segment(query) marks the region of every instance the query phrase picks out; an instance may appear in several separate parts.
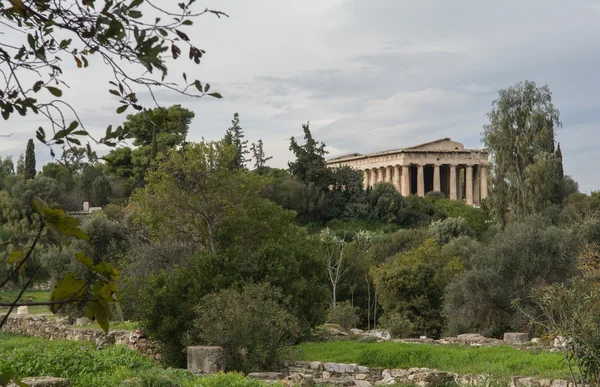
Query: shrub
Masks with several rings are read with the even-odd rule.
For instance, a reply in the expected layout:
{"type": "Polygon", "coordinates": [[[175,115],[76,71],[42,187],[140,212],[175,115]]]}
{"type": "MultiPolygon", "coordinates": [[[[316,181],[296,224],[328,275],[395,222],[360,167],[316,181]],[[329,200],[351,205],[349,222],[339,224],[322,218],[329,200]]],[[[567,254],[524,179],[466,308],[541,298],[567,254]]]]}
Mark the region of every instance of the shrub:
{"type": "Polygon", "coordinates": [[[491,238],[487,244],[480,245],[473,254],[469,261],[468,269],[446,288],[444,311],[448,324],[449,334],[476,332],[497,337],[509,330],[523,330],[527,322],[511,307],[511,299],[525,299],[532,288],[543,282],[550,283],[567,281],[574,273],[579,246],[576,236],[568,230],[548,225],[540,218],[532,218],[522,222],[509,224],[504,231],[491,238]]]}
{"type": "Polygon", "coordinates": [[[280,289],[274,288],[267,284],[254,284],[244,286],[241,290],[229,289],[204,297],[196,310],[197,314],[193,328],[189,333],[193,344],[216,345],[223,347],[226,355],[226,365],[228,369],[246,372],[271,369],[276,366],[277,354],[280,349],[296,342],[300,334],[299,324],[296,318],[287,310],[288,306],[280,289]]]}
{"type": "Polygon", "coordinates": [[[487,217],[482,209],[473,207],[461,202],[454,201],[446,199],[438,199],[433,204],[436,210],[443,212],[449,218],[458,218],[460,217],[465,219],[469,226],[475,233],[478,236],[482,235],[488,228],[487,217]]]}
{"type": "Polygon", "coordinates": [[[349,301],[342,302],[338,302],[335,306],[330,309],[329,313],[328,322],[339,325],[345,329],[354,328],[360,321],[358,314],[358,308],[353,307],[349,301]]]}
{"type": "Polygon", "coordinates": [[[402,315],[397,313],[390,313],[383,316],[379,321],[379,325],[388,331],[393,338],[406,338],[412,335],[414,330],[414,326],[409,319],[402,315]]]}
{"type": "Polygon", "coordinates": [[[473,237],[474,233],[465,219],[460,217],[458,218],[449,218],[432,222],[428,229],[430,235],[436,240],[438,244],[443,245],[447,244],[452,239],[464,235],[464,236],[473,237]]]}

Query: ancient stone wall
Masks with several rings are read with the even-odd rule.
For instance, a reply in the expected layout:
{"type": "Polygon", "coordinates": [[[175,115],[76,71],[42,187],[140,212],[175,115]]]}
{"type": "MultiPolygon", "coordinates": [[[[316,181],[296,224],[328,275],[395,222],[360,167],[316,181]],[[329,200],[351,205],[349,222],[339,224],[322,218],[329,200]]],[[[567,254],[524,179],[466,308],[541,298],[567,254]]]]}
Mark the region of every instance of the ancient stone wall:
{"type": "MultiPolygon", "coordinates": [[[[484,375],[461,375],[427,368],[389,369],[362,366],[355,364],[331,363],[300,361],[288,361],[284,363],[285,367],[281,375],[286,375],[285,380],[303,385],[337,385],[367,387],[377,385],[390,385],[396,383],[408,383],[420,386],[432,387],[444,385],[450,385],[454,383],[460,386],[472,386],[485,385],[489,384],[489,378],[484,375]]],[[[512,386],[518,387],[533,386],[568,387],[574,385],[566,380],[538,380],[532,377],[513,377],[508,383],[512,386]]],[[[271,375],[264,376],[265,373],[249,374],[250,377],[270,379],[271,375]]]]}
{"type": "Polygon", "coordinates": [[[119,330],[111,331],[107,334],[102,331],[94,329],[79,329],[67,324],[51,320],[44,316],[27,315],[25,316],[10,316],[7,321],[6,325],[3,327],[3,331],[20,334],[49,339],[61,339],[75,341],[88,341],[95,342],[97,347],[101,348],[107,345],[120,344],[140,352],[154,359],[160,360],[160,355],[158,352],[158,346],[153,342],[147,339],[141,331],[131,331],[119,330]]]}

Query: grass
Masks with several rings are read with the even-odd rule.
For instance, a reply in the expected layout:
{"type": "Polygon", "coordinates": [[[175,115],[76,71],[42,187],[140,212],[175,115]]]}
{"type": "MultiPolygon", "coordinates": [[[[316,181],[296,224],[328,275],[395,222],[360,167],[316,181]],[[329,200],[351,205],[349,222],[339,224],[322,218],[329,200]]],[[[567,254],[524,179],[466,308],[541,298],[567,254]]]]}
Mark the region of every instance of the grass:
{"type": "MultiPolygon", "coordinates": [[[[35,302],[41,302],[48,301],[50,297],[50,291],[26,291],[20,301],[35,302]]],[[[4,290],[0,291],[0,302],[11,302],[15,300],[20,292],[20,289],[16,289],[14,290],[4,290]]],[[[30,306],[28,310],[30,314],[36,314],[51,313],[48,306],[30,306]]],[[[10,309],[7,307],[0,307],[0,314],[7,312],[10,309]]],[[[16,308],[12,312],[16,314],[16,308]]]]}
{"type": "Polygon", "coordinates": [[[348,341],[335,341],[331,342],[304,343],[294,347],[288,352],[292,360],[299,360],[346,363],[354,363],[371,367],[400,368],[422,367],[436,369],[461,374],[490,375],[496,377],[525,376],[532,376],[543,379],[569,379],[569,371],[562,354],[531,350],[518,350],[514,348],[502,346],[486,347],[470,347],[454,345],[441,345],[437,346],[421,344],[395,343],[391,342],[379,343],[363,343],[348,341]]]}
{"type": "Polygon", "coordinates": [[[134,351],[121,346],[113,346],[98,351],[91,343],[41,339],[4,333],[0,333],[0,371],[13,370],[19,377],[36,376],[51,376],[68,378],[74,387],[126,386],[135,387],[149,386],[156,387],[266,387],[265,382],[247,379],[243,375],[234,373],[212,375],[207,377],[197,377],[184,370],[163,368],[156,362],[134,351]]]}

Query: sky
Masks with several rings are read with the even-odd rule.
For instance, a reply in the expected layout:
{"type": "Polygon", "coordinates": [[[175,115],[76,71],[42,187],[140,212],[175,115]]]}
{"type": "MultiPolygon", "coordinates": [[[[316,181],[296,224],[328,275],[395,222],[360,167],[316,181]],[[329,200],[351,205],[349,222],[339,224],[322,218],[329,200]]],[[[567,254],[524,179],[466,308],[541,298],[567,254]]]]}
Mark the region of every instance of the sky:
{"type": "MultiPolygon", "coordinates": [[[[600,76],[600,0],[515,0],[493,1],[471,0],[199,0],[194,4],[198,10],[207,7],[225,12],[231,17],[218,19],[207,14],[196,20],[195,25],[186,31],[194,43],[207,51],[199,67],[180,59],[172,63],[169,73],[177,78],[182,71],[211,85],[211,91],[221,92],[223,99],[191,99],[169,92],[158,92],[158,100],[164,106],[178,103],[196,113],[188,135],[189,140],[216,140],[222,137],[235,112],[239,112],[241,125],[250,143],[262,139],[272,167],[285,167],[292,156],[288,148],[290,136],[302,137],[302,123],[309,121],[313,136],[326,144],[330,157],[351,152],[367,153],[410,146],[444,137],[463,143],[467,147],[482,148],[481,136],[491,105],[499,90],[524,80],[548,85],[553,93],[553,102],[560,111],[562,126],[556,130],[563,154],[565,174],[572,175],[584,192],[600,189],[596,168],[600,161],[600,76]]],[[[119,102],[108,93],[109,74],[101,61],[96,60],[85,70],[66,60],[64,80],[70,87],[63,95],[75,108],[91,133],[102,134],[108,124],[119,125],[125,117],[114,112],[119,102]]],[[[0,155],[18,157],[41,122],[39,116],[0,121],[0,134],[15,133],[12,137],[0,140],[0,155]]],[[[37,144],[38,168],[50,160],[49,151],[37,144]]],[[[173,0],[155,0],[162,4],[173,4],[173,0]]],[[[107,149],[97,148],[101,155],[107,149]]]]}

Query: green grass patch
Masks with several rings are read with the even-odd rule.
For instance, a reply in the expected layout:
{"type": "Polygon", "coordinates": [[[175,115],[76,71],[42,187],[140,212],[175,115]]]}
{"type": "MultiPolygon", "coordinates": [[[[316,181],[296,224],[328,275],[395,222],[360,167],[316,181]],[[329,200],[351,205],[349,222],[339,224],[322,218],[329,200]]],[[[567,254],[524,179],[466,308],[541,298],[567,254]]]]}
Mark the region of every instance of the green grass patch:
{"type": "Polygon", "coordinates": [[[113,346],[97,351],[92,343],[62,341],[28,337],[4,333],[0,333],[0,370],[13,370],[19,377],[38,376],[51,376],[68,378],[74,387],[88,387],[121,386],[140,387],[144,386],[163,387],[173,386],[184,387],[192,386],[205,387],[266,387],[264,382],[247,379],[243,375],[234,373],[212,375],[207,377],[197,377],[184,370],[166,368],[137,352],[121,346],[113,346]]]}
{"type": "MultiPolygon", "coordinates": [[[[45,302],[49,301],[51,291],[26,291],[20,301],[23,302],[45,302]]],[[[13,302],[18,296],[20,289],[15,289],[13,290],[4,290],[0,291],[0,302],[13,302]]],[[[30,306],[28,309],[30,314],[34,314],[51,313],[48,306],[30,306]]],[[[7,307],[0,307],[0,314],[6,313],[10,309],[7,307]]],[[[16,314],[16,309],[12,311],[16,314]]]]}
{"type": "Polygon", "coordinates": [[[540,378],[561,379],[569,379],[569,371],[562,354],[538,350],[518,350],[514,348],[505,346],[483,347],[472,347],[453,345],[435,345],[399,343],[388,342],[382,343],[363,343],[347,341],[332,341],[334,342],[304,343],[294,347],[289,352],[289,356],[294,360],[348,363],[353,363],[373,367],[396,368],[406,369],[413,367],[423,367],[461,374],[490,375],[496,377],[523,376],[532,376],[540,378]]]}

